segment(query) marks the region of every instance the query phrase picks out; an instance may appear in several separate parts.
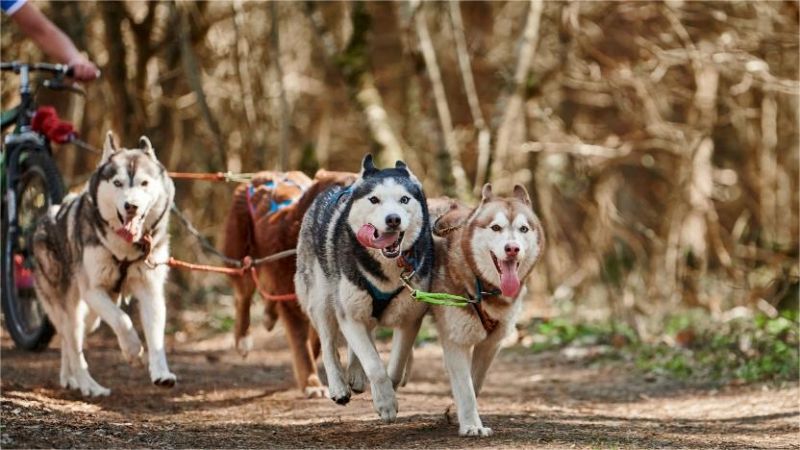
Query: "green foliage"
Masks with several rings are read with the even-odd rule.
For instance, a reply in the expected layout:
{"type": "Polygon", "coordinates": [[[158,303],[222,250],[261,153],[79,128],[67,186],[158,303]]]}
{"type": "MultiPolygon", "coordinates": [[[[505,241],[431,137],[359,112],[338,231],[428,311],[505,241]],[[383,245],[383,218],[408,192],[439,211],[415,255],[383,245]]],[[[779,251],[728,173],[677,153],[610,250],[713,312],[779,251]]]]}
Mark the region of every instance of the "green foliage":
{"type": "Polygon", "coordinates": [[[235,319],[231,315],[222,313],[216,313],[211,315],[211,319],[209,324],[211,328],[218,332],[224,332],[226,333],[232,330],[235,323],[235,319]]]}
{"type": "Polygon", "coordinates": [[[596,323],[592,324],[584,323],[574,323],[562,318],[555,318],[534,325],[531,331],[533,335],[533,343],[530,348],[536,352],[560,348],[569,345],[599,345],[605,344],[618,345],[635,341],[636,337],[635,332],[627,326],[622,324],[596,323]]]}
{"type": "Polygon", "coordinates": [[[536,352],[570,346],[611,344],[612,349],[606,356],[632,360],[638,369],[645,373],[683,379],[690,378],[722,383],[796,379],[800,375],[799,334],[798,311],[785,311],[773,319],[761,314],[751,318],[738,318],[723,322],[716,322],[696,310],[670,317],[665,321],[663,338],[657,343],[642,342],[629,327],[610,324],[574,324],[560,318],[534,325],[531,330],[533,334],[533,344],[529,347],[536,352]]]}

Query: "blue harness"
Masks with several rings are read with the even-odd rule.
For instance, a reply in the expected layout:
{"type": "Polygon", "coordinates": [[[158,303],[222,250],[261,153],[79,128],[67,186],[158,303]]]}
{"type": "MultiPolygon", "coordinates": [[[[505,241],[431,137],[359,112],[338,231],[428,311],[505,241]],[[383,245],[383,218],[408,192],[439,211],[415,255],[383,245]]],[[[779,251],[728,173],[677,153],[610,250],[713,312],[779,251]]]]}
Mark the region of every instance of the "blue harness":
{"type": "MultiPolygon", "coordinates": [[[[270,198],[270,209],[268,214],[271,214],[294,203],[294,199],[288,199],[284,201],[280,202],[276,202],[274,199],[270,198]]],[[[252,198],[255,193],[256,187],[251,184],[248,188],[248,197],[252,198]]],[[[271,180],[262,184],[268,188],[274,188],[275,183],[271,180]]],[[[283,181],[288,184],[297,184],[292,181],[287,179],[283,181]]]]}

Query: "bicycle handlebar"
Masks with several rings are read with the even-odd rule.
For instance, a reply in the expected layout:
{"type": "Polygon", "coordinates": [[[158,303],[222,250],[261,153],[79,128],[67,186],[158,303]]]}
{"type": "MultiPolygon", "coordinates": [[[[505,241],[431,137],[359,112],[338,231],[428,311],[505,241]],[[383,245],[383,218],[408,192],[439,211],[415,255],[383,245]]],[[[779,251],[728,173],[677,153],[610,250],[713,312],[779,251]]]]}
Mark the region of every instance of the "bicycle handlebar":
{"type": "Polygon", "coordinates": [[[63,75],[69,77],[74,76],[74,69],[67,65],[61,64],[39,63],[23,63],[16,61],[12,62],[4,62],[0,63],[0,70],[5,71],[12,71],[16,73],[20,73],[20,71],[23,67],[27,67],[28,71],[31,72],[35,71],[51,73],[57,75],[63,75]]]}

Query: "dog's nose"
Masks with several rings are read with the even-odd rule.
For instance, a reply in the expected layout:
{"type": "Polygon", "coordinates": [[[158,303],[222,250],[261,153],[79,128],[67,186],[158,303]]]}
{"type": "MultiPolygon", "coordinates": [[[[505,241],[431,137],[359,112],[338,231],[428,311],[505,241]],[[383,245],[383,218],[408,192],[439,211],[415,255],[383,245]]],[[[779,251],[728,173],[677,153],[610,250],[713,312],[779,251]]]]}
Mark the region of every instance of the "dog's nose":
{"type": "Polygon", "coordinates": [[[519,254],[520,248],[518,244],[514,243],[509,243],[505,245],[505,252],[508,257],[515,257],[519,254]]]}
{"type": "Polygon", "coordinates": [[[138,208],[138,206],[134,204],[125,201],[124,206],[125,212],[128,214],[135,214],[138,208]]]}
{"type": "Polygon", "coordinates": [[[393,229],[398,228],[401,224],[401,218],[399,215],[395,214],[390,214],[385,217],[386,224],[388,228],[393,229]]]}

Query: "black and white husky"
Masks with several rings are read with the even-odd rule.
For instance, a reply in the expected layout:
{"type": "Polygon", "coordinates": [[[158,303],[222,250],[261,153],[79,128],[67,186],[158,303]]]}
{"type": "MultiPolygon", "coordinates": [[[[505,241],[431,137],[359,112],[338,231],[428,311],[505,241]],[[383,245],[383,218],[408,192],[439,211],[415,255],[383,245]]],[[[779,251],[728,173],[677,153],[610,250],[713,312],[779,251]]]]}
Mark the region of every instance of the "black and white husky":
{"type": "Polygon", "coordinates": [[[400,278],[402,272],[414,273],[414,280],[422,290],[429,287],[433,262],[433,248],[426,200],[420,183],[403,162],[398,161],[394,168],[377,170],[370,154],[363,159],[361,177],[350,188],[334,187],[320,194],[304,217],[298,243],[295,282],[298,299],[317,330],[321,341],[323,362],[326,370],[330,397],[337,403],[346,405],[352,392],[364,391],[364,373],[369,380],[375,409],[383,421],[394,421],[398,409],[394,390],[401,382],[426,306],[411,299],[409,295],[400,295],[404,288],[400,278]],[[393,343],[387,372],[372,340],[372,330],[378,324],[394,328],[393,343]],[[349,347],[348,381],[339,360],[336,344],[341,330],[349,347]]]}
{"type": "Polygon", "coordinates": [[[59,206],[54,206],[38,225],[33,237],[33,247],[36,259],[35,288],[45,310],[62,337],[60,382],[63,387],[80,390],[83,395],[98,396],[111,393],[91,377],[82,351],[86,329],[98,324],[98,316],[114,330],[125,358],[132,364],[143,357],[143,348],[129,316],[118,307],[120,299],[131,294],[137,298],[148,349],[149,372],[152,382],[159,386],[172,387],[177,377],[169,371],[164,348],[164,337],[166,313],[164,291],[168,268],[162,265],[151,268],[149,261],[165,261],[169,255],[168,217],[174,194],[174,187],[164,168],[157,160],[150,141],[145,137],[140,138],[138,149],[121,149],[114,144],[113,135],[109,132],[105,141],[102,159],[83,192],[69,197],[59,206]]]}

